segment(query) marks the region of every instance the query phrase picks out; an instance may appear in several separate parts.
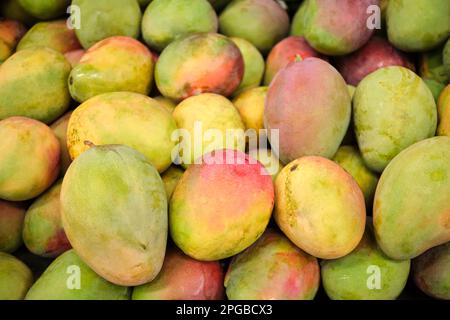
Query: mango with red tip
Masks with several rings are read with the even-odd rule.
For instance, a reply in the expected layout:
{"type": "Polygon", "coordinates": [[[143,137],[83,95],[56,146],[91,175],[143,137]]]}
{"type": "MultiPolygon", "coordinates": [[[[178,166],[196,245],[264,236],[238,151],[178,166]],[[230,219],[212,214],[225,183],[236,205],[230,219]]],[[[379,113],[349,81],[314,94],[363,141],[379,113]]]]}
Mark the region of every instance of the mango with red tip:
{"type": "Polygon", "coordinates": [[[244,61],[241,53],[238,47],[229,39],[225,36],[213,33],[202,33],[187,36],[176,40],[169,45],[161,54],[156,64],[155,73],[156,84],[159,90],[164,96],[177,101],[196,95],[203,93],[215,93],[227,96],[231,95],[239,86],[244,74],[244,61]]]}
{"type": "Polygon", "coordinates": [[[280,228],[291,241],[304,251],[316,257],[324,259],[334,259],[342,257],[350,253],[359,243],[364,233],[366,214],[364,196],[357,183],[350,174],[334,162],[325,158],[314,156],[300,158],[286,165],[279,174],[275,182],[276,200],[274,215],[275,220],[280,228]]]}
{"type": "Polygon", "coordinates": [[[59,172],[60,156],[60,148],[58,140],[49,127],[42,123],[32,119],[21,117],[13,117],[0,121],[0,136],[5,138],[0,140],[0,199],[15,201],[29,200],[39,195],[47,189],[57,177],[59,172]]]}
{"type": "Polygon", "coordinates": [[[270,176],[262,174],[263,166],[258,162],[242,152],[233,150],[217,150],[205,156],[202,164],[193,164],[188,168],[179,182],[171,198],[169,215],[170,233],[177,246],[194,259],[205,261],[213,261],[230,257],[244,250],[257,240],[265,230],[271,216],[274,200],[274,193],[272,181],[270,176]]]}
{"type": "Polygon", "coordinates": [[[141,42],[129,37],[117,36],[102,40],[90,48],[82,57],[77,65],[72,69],[69,79],[69,89],[73,98],[79,102],[83,102],[93,97],[103,93],[124,91],[139,93],[147,96],[152,86],[154,64],[151,52],[141,42]]]}
{"type": "Polygon", "coordinates": [[[226,275],[225,282],[227,297],[231,300],[312,300],[315,296],[320,284],[320,273],[317,259],[298,248],[283,235],[273,230],[269,229],[250,247],[233,258],[226,275]]]}
{"type": "Polygon", "coordinates": [[[0,300],[23,300],[33,281],[33,275],[30,269],[22,262],[10,254],[0,252],[0,300]]]}
{"type": "Polygon", "coordinates": [[[65,14],[69,5],[70,5],[70,0],[18,0],[19,3],[24,10],[31,15],[36,18],[43,20],[47,20],[56,18],[61,16],[65,14]]]}
{"type": "Polygon", "coordinates": [[[156,278],[151,282],[134,288],[132,296],[132,300],[219,300],[224,298],[224,289],[223,285],[224,273],[220,264],[218,261],[199,261],[191,258],[182,253],[179,249],[172,248],[167,252],[162,269],[156,278]]]}
{"type": "Polygon", "coordinates": [[[25,216],[23,231],[23,236],[24,242],[29,251],[37,255],[45,257],[56,257],[71,248],[70,244],[64,232],[61,220],[60,195],[62,179],[54,184],[51,188],[33,202],[33,203],[28,209],[25,216]]]}
{"type": "Polygon", "coordinates": [[[4,62],[7,58],[11,56],[16,48],[16,47],[20,40],[26,32],[26,28],[21,22],[14,20],[1,20],[0,23],[0,64],[4,62]]]}
{"type": "Polygon", "coordinates": [[[450,161],[450,137],[434,137],[417,143],[404,150],[392,160],[382,174],[375,194],[373,214],[375,231],[378,243],[383,251],[390,257],[394,259],[410,259],[418,256],[430,248],[450,241],[450,161]]]}
{"type": "Polygon", "coordinates": [[[23,204],[19,203],[0,200],[0,252],[4,252],[11,253],[17,250],[22,244],[22,231],[24,218],[26,209],[23,204]]]}

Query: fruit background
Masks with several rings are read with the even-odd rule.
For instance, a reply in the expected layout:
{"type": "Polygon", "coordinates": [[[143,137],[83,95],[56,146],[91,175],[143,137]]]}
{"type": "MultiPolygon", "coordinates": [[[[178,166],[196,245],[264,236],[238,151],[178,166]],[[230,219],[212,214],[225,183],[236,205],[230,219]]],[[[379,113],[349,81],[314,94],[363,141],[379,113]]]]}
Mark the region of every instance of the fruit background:
{"type": "Polygon", "coordinates": [[[0,0],[0,300],[107,299],[305,300],[312,299],[450,299],[450,0],[49,0],[0,0]],[[254,144],[238,135],[245,130],[260,133],[268,134],[254,144]],[[211,136],[200,136],[200,150],[195,140],[199,123],[211,136]],[[227,141],[213,138],[226,135],[227,141]]]}

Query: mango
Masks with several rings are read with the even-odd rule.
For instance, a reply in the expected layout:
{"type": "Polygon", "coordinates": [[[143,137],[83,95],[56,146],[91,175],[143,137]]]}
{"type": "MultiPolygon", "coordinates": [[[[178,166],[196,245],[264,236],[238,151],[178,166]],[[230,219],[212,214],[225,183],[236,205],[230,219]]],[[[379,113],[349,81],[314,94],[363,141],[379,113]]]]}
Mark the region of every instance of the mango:
{"type": "Polygon", "coordinates": [[[18,0],[19,3],[24,10],[32,16],[41,20],[47,20],[56,18],[61,16],[65,14],[69,5],[70,5],[70,0],[18,0]]]}
{"type": "Polygon", "coordinates": [[[33,275],[30,269],[22,262],[10,254],[0,252],[0,300],[23,300],[33,281],[33,275]]]}
{"type": "Polygon", "coordinates": [[[289,18],[286,12],[276,1],[268,0],[235,0],[229,3],[219,16],[219,24],[220,32],[226,36],[242,38],[250,42],[263,53],[266,53],[289,32],[289,18]]]}
{"type": "Polygon", "coordinates": [[[167,252],[162,269],[156,278],[151,282],[134,288],[132,296],[132,300],[218,300],[223,299],[224,293],[223,281],[224,273],[220,264],[218,261],[198,261],[189,257],[182,253],[179,249],[173,248],[167,252]]]}
{"type": "Polygon", "coordinates": [[[102,278],[87,266],[73,250],[69,250],[57,258],[52,263],[30,289],[25,298],[27,300],[128,300],[130,292],[129,288],[115,285],[102,278]]]}
{"type": "Polygon", "coordinates": [[[173,41],[161,54],[156,64],[155,71],[155,76],[156,84],[160,92],[166,97],[178,101],[185,99],[191,96],[203,93],[215,93],[227,96],[231,95],[239,86],[244,74],[244,61],[241,53],[238,47],[229,39],[222,35],[211,33],[204,33],[190,35],[173,41]]]}
{"type": "Polygon", "coordinates": [[[274,46],[267,57],[265,74],[264,79],[264,85],[268,86],[277,73],[291,62],[300,61],[310,57],[314,57],[323,58],[323,56],[313,49],[307,42],[304,37],[296,36],[289,36],[278,43],[274,46]]]}
{"type": "Polygon", "coordinates": [[[281,170],[282,170],[283,166],[272,150],[261,147],[258,148],[250,149],[248,153],[250,157],[255,159],[263,165],[267,172],[271,177],[274,183],[276,178],[281,170]]]}
{"type": "Polygon", "coordinates": [[[286,164],[302,156],[315,155],[329,158],[333,157],[342,141],[349,126],[351,114],[351,101],[345,81],[337,71],[327,62],[317,58],[308,58],[302,61],[293,63],[281,70],[269,86],[264,113],[264,121],[267,131],[278,130],[279,134],[279,142],[271,140],[269,133],[269,139],[272,145],[279,145],[279,159],[286,164]]]}
{"type": "Polygon", "coordinates": [[[176,163],[186,167],[194,163],[204,155],[214,150],[225,149],[236,149],[241,151],[245,151],[244,129],[244,125],[237,110],[231,102],[226,98],[217,94],[207,93],[191,97],[178,104],[173,113],[177,126],[180,130],[176,163]]]}
{"type": "Polygon", "coordinates": [[[100,95],[90,99],[74,110],[70,118],[67,130],[67,143],[69,154],[73,160],[88,149],[91,142],[96,145],[115,144],[122,144],[130,146],[145,155],[148,161],[161,173],[171,165],[171,154],[176,142],[171,137],[177,128],[175,121],[171,114],[155,100],[140,94],[127,92],[114,92],[100,95]]]}
{"type": "Polygon", "coordinates": [[[127,37],[111,37],[99,42],[88,50],[82,57],[78,64],[72,69],[69,79],[69,89],[72,97],[77,101],[81,103],[93,97],[104,93],[124,91],[139,93],[147,96],[150,91],[153,78],[153,73],[154,65],[151,52],[145,46],[135,39],[127,37]]]}
{"type": "Polygon", "coordinates": [[[98,0],[94,1],[88,0],[73,0],[72,5],[78,6],[81,12],[80,19],[80,28],[74,29],[82,46],[87,49],[102,40],[114,36],[126,36],[134,38],[138,38],[140,33],[140,26],[142,15],[140,7],[137,0],[98,0]]]}
{"type": "Polygon", "coordinates": [[[175,110],[177,104],[173,101],[170,99],[166,98],[163,96],[156,96],[158,97],[154,97],[153,99],[160,103],[165,109],[171,113],[175,110]]]}
{"type": "Polygon", "coordinates": [[[410,260],[394,260],[386,256],[377,245],[371,224],[372,220],[368,220],[365,233],[360,243],[351,253],[341,258],[332,260],[323,260],[321,263],[321,272],[323,285],[329,298],[336,300],[394,300],[401,294],[407,282],[410,269],[410,260]]]}
{"type": "Polygon", "coordinates": [[[269,221],[274,203],[274,193],[272,181],[269,175],[261,175],[261,170],[265,170],[261,164],[242,152],[233,150],[217,150],[205,156],[203,163],[191,165],[186,171],[176,187],[171,199],[169,217],[170,233],[176,245],[186,254],[195,259],[203,261],[213,261],[230,257],[244,250],[256,241],[263,233],[269,221]]]}
{"type": "Polygon", "coordinates": [[[444,90],[445,86],[444,84],[435,80],[423,77],[422,79],[432,94],[435,101],[437,102],[442,91],[444,90]]]}
{"type": "Polygon", "coordinates": [[[20,41],[17,47],[17,51],[25,49],[45,47],[53,49],[64,54],[70,51],[79,50],[81,46],[75,34],[74,30],[68,28],[66,20],[56,20],[58,21],[45,22],[41,22],[34,25],[24,36],[20,41]]]}
{"type": "Polygon", "coordinates": [[[390,0],[388,4],[386,16],[388,40],[398,49],[409,52],[420,52],[433,49],[444,42],[450,35],[450,19],[448,18],[450,10],[450,2],[447,0],[390,0]]]}
{"type": "Polygon", "coordinates": [[[423,254],[413,260],[413,277],[416,284],[420,289],[428,295],[435,298],[440,299],[450,300],[450,241],[448,243],[438,246],[427,251],[423,254]]]}
{"type": "Polygon", "coordinates": [[[33,202],[26,212],[23,229],[23,239],[26,246],[30,252],[40,256],[53,258],[70,249],[71,246],[62,227],[60,201],[60,195],[62,180],[59,180],[47,191],[33,202]]]}
{"type": "Polygon", "coordinates": [[[4,252],[9,253],[15,252],[22,244],[22,232],[23,224],[25,213],[25,207],[20,203],[6,201],[0,200],[0,252],[4,252]]]}
{"type": "Polygon", "coordinates": [[[368,10],[369,6],[379,6],[379,0],[362,0],[358,1],[350,0],[331,1],[325,0],[304,0],[294,17],[291,28],[291,35],[299,36],[303,36],[314,49],[324,54],[331,55],[343,55],[348,54],[362,47],[369,39],[373,33],[374,29],[367,26],[372,12],[368,10]]]}
{"type": "Polygon", "coordinates": [[[26,28],[21,22],[14,20],[0,20],[0,65],[8,58],[12,55],[18,43],[23,36],[26,32],[26,28]]]}
{"type": "Polygon", "coordinates": [[[448,160],[450,156],[450,137],[434,137],[417,143],[404,150],[392,160],[381,176],[376,191],[373,210],[374,224],[377,241],[383,251],[390,257],[394,259],[410,259],[416,257],[425,251],[433,247],[450,241],[450,164],[448,160]]]}
{"type": "Polygon", "coordinates": [[[7,119],[0,121],[0,136],[5,138],[0,140],[0,198],[5,200],[16,201],[28,200],[37,196],[47,189],[54,181],[57,177],[59,171],[60,155],[60,147],[57,139],[49,127],[42,123],[32,119],[21,117],[12,117],[7,119]]]}
{"type": "Polygon", "coordinates": [[[67,144],[67,130],[70,117],[71,117],[72,111],[68,112],[51,125],[50,127],[57,138],[59,142],[60,146],[60,176],[63,177],[69,166],[72,161],[69,154],[67,144]]]}
{"type": "Polygon", "coordinates": [[[293,161],[284,167],[279,174],[275,182],[275,204],[274,218],[279,227],[290,240],[305,252],[322,259],[334,259],[342,257],[350,253],[358,244],[363,236],[366,218],[365,202],[363,194],[357,183],[350,174],[334,162],[325,158],[314,156],[306,156],[293,161]]]}
{"type": "Polygon", "coordinates": [[[304,252],[298,248],[284,236],[275,230],[269,229],[250,247],[233,258],[226,275],[225,284],[227,297],[231,300],[312,300],[315,296],[320,284],[320,274],[319,265],[316,258],[304,252]]]}
{"type": "Polygon", "coordinates": [[[4,0],[0,2],[0,15],[7,19],[20,21],[22,23],[28,26],[32,26],[36,22],[36,18],[32,16],[20,5],[19,0],[4,0]]]}
{"type": "Polygon", "coordinates": [[[239,86],[233,94],[235,96],[244,91],[248,89],[254,88],[259,86],[262,80],[264,74],[265,64],[263,57],[256,47],[252,44],[246,40],[239,38],[230,38],[236,45],[239,48],[244,60],[244,73],[243,78],[239,86]]]}
{"type": "Polygon", "coordinates": [[[78,50],[70,51],[64,54],[64,55],[66,59],[70,64],[73,69],[80,61],[82,57],[86,52],[85,50],[81,49],[78,50]]]}
{"type": "Polygon", "coordinates": [[[161,176],[165,189],[168,201],[169,201],[179,181],[184,173],[184,170],[179,167],[175,166],[170,166],[161,176]]]}
{"type": "Polygon", "coordinates": [[[403,67],[393,66],[379,69],[363,79],[357,87],[353,101],[354,105],[353,114],[357,141],[364,160],[368,167],[375,172],[381,172],[399,152],[418,141],[434,136],[437,124],[437,116],[436,105],[432,94],[424,82],[412,71],[403,67]]]}
{"type": "Polygon", "coordinates": [[[363,192],[367,208],[371,208],[373,199],[378,181],[378,176],[373,172],[366,166],[362,157],[358,149],[354,146],[344,145],[339,148],[333,159],[337,163],[342,167],[349,173],[350,173],[357,183],[363,192]]]}
{"type": "Polygon", "coordinates": [[[142,21],[142,32],[145,42],[153,49],[160,52],[178,37],[182,37],[192,33],[211,32],[217,32],[218,28],[218,19],[216,14],[210,3],[206,0],[153,0],[150,5],[146,8],[142,21]]]}
{"type": "Polygon", "coordinates": [[[234,106],[236,107],[240,115],[246,129],[250,129],[255,131],[258,135],[260,130],[264,129],[264,108],[265,102],[267,95],[268,87],[259,87],[246,90],[239,94],[233,101],[234,106]]]}
{"type": "Polygon", "coordinates": [[[61,190],[61,215],[64,230],[72,246],[81,259],[95,272],[103,278],[115,284],[125,286],[134,286],[149,282],[155,278],[162,267],[167,239],[167,199],[163,183],[156,169],[149,163],[144,155],[127,146],[119,145],[106,145],[102,146],[94,146],[76,158],[69,168],[64,178],[61,190]]]}
{"type": "Polygon", "coordinates": [[[70,98],[67,82],[68,76],[71,68],[69,64],[62,54],[51,49],[45,48],[30,49],[22,50],[14,54],[4,63],[0,67],[0,120],[15,116],[22,116],[32,118],[48,124],[54,121],[66,111],[69,106],[70,98]]]}

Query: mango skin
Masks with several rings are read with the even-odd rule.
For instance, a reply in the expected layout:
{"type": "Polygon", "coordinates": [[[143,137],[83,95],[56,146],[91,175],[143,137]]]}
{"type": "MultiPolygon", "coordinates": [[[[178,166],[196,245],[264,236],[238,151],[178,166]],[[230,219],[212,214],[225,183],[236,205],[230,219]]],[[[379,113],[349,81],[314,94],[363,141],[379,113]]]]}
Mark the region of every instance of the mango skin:
{"type": "Polygon", "coordinates": [[[167,196],[168,201],[169,201],[179,181],[183,175],[185,171],[181,168],[177,166],[170,166],[161,176],[162,180],[164,184],[167,196]]]}
{"type": "Polygon", "coordinates": [[[333,300],[394,300],[401,294],[407,282],[410,269],[410,260],[406,260],[400,261],[391,259],[384,254],[378,246],[376,242],[371,224],[371,220],[369,220],[363,238],[357,247],[348,255],[338,259],[332,260],[323,260],[321,263],[321,272],[323,285],[328,296],[333,300]],[[369,285],[369,278],[372,274],[369,268],[374,265],[380,269],[380,289],[374,288],[370,289],[369,285]]]}
{"type": "Polygon", "coordinates": [[[27,300],[128,300],[130,292],[128,288],[115,285],[102,278],[87,266],[73,250],[69,250],[54,260],[41,276],[30,289],[25,298],[27,300]],[[75,274],[73,267],[78,267],[80,278],[80,289],[69,289],[68,286],[73,285],[71,278],[75,274]]]}
{"type": "Polygon", "coordinates": [[[367,22],[370,16],[367,12],[367,8],[372,5],[379,6],[379,0],[359,0],[361,1],[347,0],[332,1],[324,0],[305,0],[301,5],[294,17],[291,28],[291,35],[299,36],[303,36],[314,49],[324,54],[331,55],[343,55],[348,54],[362,47],[369,39],[374,31],[367,27],[367,22]]]}
{"type": "Polygon", "coordinates": [[[333,159],[337,163],[342,167],[349,173],[350,173],[357,183],[363,192],[367,208],[372,207],[372,203],[378,181],[378,176],[373,172],[367,168],[361,155],[359,151],[356,147],[350,146],[341,146],[338,150],[333,159]]]}
{"type": "Polygon", "coordinates": [[[42,20],[46,20],[53,19],[65,14],[67,9],[70,4],[70,0],[18,0],[19,3],[24,10],[34,17],[42,20]]]}
{"type": "Polygon", "coordinates": [[[264,168],[260,163],[255,161],[242,152],[233,150],[217,150],[205,156],[203,164],[196,164],[189,166],[175,189],[170,202],[169,222],[171,236],[177,246],[186,254],[195,259],[203,261],[213,261],[223,259],[234,255],[242,251],[256,241],[264,231],[270,219],[274,201],[274,190],[270,176],[260,174],[264,168]]]}
{"type": "Polygon", "coordinates": [[[75,30],[78,38],[83,48],[88,49],[97,42],[112,36],[126,36],[138,39],[140,32],[140,26],[142,15],[141,10],[137,1],[121,0],[98,0],[94,1],[88,0],[73,0],[72,5],[79,6],[81,13],[81,28],[75,30]]]}
{"type": "Polygon", "coordinates": [[[450,242],[433,248],[413,260],[413,275],[416,285],[429,296],[439,299],[450,300],[450,242]]]}
{"type": "Polygon", "coordinates": [[[124,92],[114,92],[100,95],[90,99],[74,110],[70,118],[67,130],[67,143],[70,156],[74,159],[87,150],[90,146],[84,142],[88,141],[96,145],[115,144],[122,144],[130,146],[145,155],[148,161],[161,173],[171,165],[171,152],[176,143],[171,138],[172,133],[177,129],[175,121],[171,114],[163,107],[153,99],[136,93],[124,92]]]}
{"type": "Polygon", "coordinates": [[[248,41],[244,39],[238,38],[230,38],[236,45],[239,49],[243,57],[244,61],[244,73],[243,78],[239,86],[233,94],[235,96],[248,89],[254,88],[259,86],[262,80],[264,73],[265,65],[264,58],[255,46],[248,41]]]}
{"type": "Polygon", "coordinates": [[[437,124],[437,114],[436,105],[432,94],[424,82],[413,72],[407,68],[396,66],[382,68],[370,74],[361,81],[357,88],[353,99],[355,132],[359,147],[365,162],[370,169],[380,173],[399,152],[418,141],[434,136],[437,124]]]}
{"type": "Polygon", "coordinates": [[[334,155],[342,141],[350,123],[351,111],[351,101],[345,81],[337,71],[329,63],[317,58],[308,58],[303,61],[292,63],[280,71],[270,84],[265,105],[264,118],[265,126],[269,133],[270,140],[270,130],[279,129],[279,157],[282,163],[286,164],[302,156],[316,155],[330,158],[334,155]]]}
{"type": "Polygon", "coordinates": [[[32,119],[21,117],[13,117],[0,121],[0,136],[8,138],[0,140],[0,198],[12,201],[20,201],[32,199],[40,194],[48,188],[56,179],[59,171],[60,155],[60,147],[57,139],[49,127],[42,123],[32,119]]]}
{"type": "Polygon", "coordinates": [[[68,168],[72,161],[69,154],[67,144],[67,130],[70,117],[71,117],[72,111],[68,112],[51,125],[50,127],[57,138],[59,142],[60,146],[60,177],[63,177],[68,168]]]}
{"type": "Polygon", "coordinates": [[[70,98],[68,89],[67,80],[71,67],[62,54],[51,49],[45,48],[30,49],[22,50],[13,55],[4,63],[0,67],[0,120],[15,116],[22,116],[32,118],[48,124],[54,121],[66,111],[69,106],[70,98]]]}
{"type": "Polygon", "coordinates": [[[33,275],[30,269],[22,262],[10,254],[0,252],[0,300],[23,300],[33,281],[33,275]]]}
{"type": "Polygon", "coordinates": [[[425,251],[433,247],[450,241],[450,164],[448,160],[450,156],[450,137],[435,137],[417,143],[402,151],[387,167],[380,178],[375,195],[373,214],[375,231],[378,243],[383,251],[390,257],[394,259],[410,259],[416,257],[425,251]]]}
{"type": "Polygon", "coordinates": [[[271,177],[273,182],[275,182],[276,178],[281,171],[283,167],[282,163],[281,163],[272,150],[262,147],[251,149],[248,152],[249,156],[257,160],[263,165],[266,170],[266,174],[269,174],[271,177]]]}
{"type": "Polygon", "coordinates": [[[178,101],[185,99],[191,96],[203,93],[215,93],[227,96],[231,95],[238,87],[244,75],[244,61],[241,53],[238,47],[229,39],[222,35],[211,33],[202,33],[187,36],[176,40],[166,47],[160,56],[156,64],[155,71],[155,76],[156,84],[159,90],[164,96],[172,99],[178,101]]]}
{"type": "Polygon", "coordinates": [[[450,35],[450,19],[447,18],[450,11],[450,3],[446,0],[390,0],[388,4],[386,16],[387,27],[387,31],[389,42],[399,49],[408,52],[421,52],[433,49],[437,46],[445,41],[450,35]]]}
{"type": "Polygon", "coordinates": [[[183,101],[174,109],[173,116],[180,131],[178,150],[178,154],[183,154],[175,161],[185,168],[194,163],[202,156],[214,150],[226,149],[236,149],[241,151],[245,151],[245,141],[241,143],[240,138],[243,134],[245,128],[238,111],[228,99],[219,95],[210,93],[206,93],[191,97],[183,101]],[[221,139],[212,139],[207,136],[209,130],[217,130],[221,135],[221,139]],[[227,131],[232,134],[232,139],[226,139],[227,131]]]}
{"type": "Polygon", "coordinates": [[[134,288],[132,296],[132,300],[219,300],[224,298],[224,289],[223,285],[224,273],[220,264],[217,260],[208,262],[198,261],[187,256],[178,249],[172,248],[167,252],[162,269],[156,278],[151,282],[134,288]]]}
{"type": "Polygon", "coordinates": [[[81,103],[93,97],[104,93],[124,91],[139,93],[147,96],[152,86],[154,64],[151,53],[145,46],[135,39],[128,37],[112,37],[103,40],[91,47],[82,57],[77,65],[72,69],[69,79],[69,89],[72,97],[77,101],[81,103]]]}
{"type": "Polygon", "coordinates": [[[26,209],[23,205],[19,203],[0,200],[0,252],[12,253],[18,249],[22,244],[22,231],[24,218],[26,209]]]}
{"type": "Polygon", "coordinates": [[[146,160],[145,156],[129,147],[121,145],[93,146],[76,159],[69,168],[63,181],[60,198],[63,227],[72,246],[83,261],[99,275],[110,282],[124,286],[134,286],[149,282],[156,277],[163,263],[167,238],[167,200],[163,183],[156,169],[146,160]]]}
{"type": "Polygon", "coordinates": [[[17,47],[17,51],[25,49],[44,47],[50,48],[64,54],[70,51],[79,50],[81,46],[75,34],[74,30],[68,28],[66,20],[56,20],[58,21],[44,22],[40,22],[34,25],[24,36],[20,41],[17,47]]]}
{"type": "Polygon", "coordinates": [[[218,19],[216,13],[207,0],[153,0],[149,6],[145,10],[142,21],[142,32],[145,42],[153,49],[160,52],[178,37],[182,37],[192,33],[211,32],[218,32],[218,19]]]}
{"type": "Polygon", "coordinates": [[[316,257],[324,259],[335,259],[347,255],[357,246],[363,235],[365,226],[366,214],[364,198],[363,194],[355,180],[342,168],[334,162],[325,158],[313,156],[300,158],[286,165],[279,174],[275,182],[275,205],[274,218],[279,227],[290,240],[304,251],[316,257]]]}
{"type": "Polygon", "coordinates": [[[23,36],[26,32],[26,28],[21,22],[14,20],[1,20],[0,23],[0,65],[8,58],[12,55],[18,43],[23,36]]]}
{"type": "Polygon", "coordinates": [[[33,202],[26,212],[23,229],[23,239],[26,246],[31,253],[41,256],[53,258],[70,249],[71,247],[62,227],[60,201],[60,195],[62,180],[59,180],[47,191],[33,202]]]}
{"type": "Polygon", "coordinates": [[[279,4],[274,1],[268,0],[235,0],[228,4],[220,15],[219,22],[220,32],[226,36],[242,38],[250,42],[263,53],[266,53],[289,32],[289,18],[287,13],[279,4]]]}
{"type": "Polygon", "coordinates": [[[312,300],[315,296],[320,284],[320,274],[319,265],[316,258],[304,252],[298,248],[283,235],[276,231],[269,229],[250,247],[233,258],[226,275],[225,282],[227,297],[231,300],[312,300]]]}
{"type": "Polygon", "coordinates": [[[264,129],[264,108],[265,102],[267,95],[268,87],[257,87],[248,89],[239,94],[233,101],[233,103],[237,109],[245,126],[246,130],[250,129],[255,131],[258,135],[260,130],[264,129]]]}

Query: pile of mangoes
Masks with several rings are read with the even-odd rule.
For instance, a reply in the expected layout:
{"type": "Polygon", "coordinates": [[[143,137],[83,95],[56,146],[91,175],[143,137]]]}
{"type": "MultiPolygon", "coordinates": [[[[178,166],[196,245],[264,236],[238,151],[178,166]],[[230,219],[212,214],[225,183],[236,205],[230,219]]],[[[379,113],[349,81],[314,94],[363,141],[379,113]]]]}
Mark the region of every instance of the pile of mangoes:
{"type": "Polygon", "coordinates": [[[411,297],[407,290],[439,299],[450,299],[450,0],[1,0],[0,5],[0,299],[273,299],[394,299],[411,297]],[[243,131],[262,133],[255,144],[243,131]]]}

